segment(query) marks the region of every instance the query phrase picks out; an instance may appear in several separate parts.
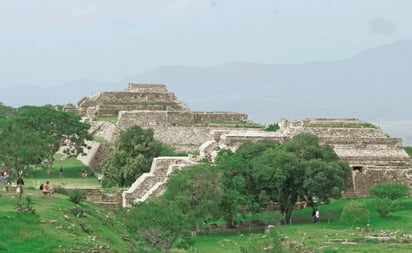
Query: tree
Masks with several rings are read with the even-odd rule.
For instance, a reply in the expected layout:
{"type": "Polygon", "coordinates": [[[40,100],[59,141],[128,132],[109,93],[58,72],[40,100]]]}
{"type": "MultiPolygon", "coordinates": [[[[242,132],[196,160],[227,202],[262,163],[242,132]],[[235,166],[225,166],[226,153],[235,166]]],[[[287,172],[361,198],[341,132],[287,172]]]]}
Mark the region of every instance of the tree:
{"type": "Polygon", "coordinates": [[[220,210],[222,215],[226,222],[226,227],[231,228],[234,226],[234,219],[236,215],[245,211],[240,207],[250,204],[247,193],[247,189],[246,184],[245,175],[249,169],[247,164],[243,160],[240,156],[236,154],[229,150],[221,150],[218,155],[216,159],[216,163],[219,170],[223,173],[221,181],[223,189],[223,193],[222,200],[220,204],[220,210]]]}
{"type": "Polygon", "coordinates": [[[0,161],[7,167],[12,169],[17,174],[21,170],[25,170],[28,166],[39,163],[39,157],[42,153],[42,136],[37,132],[30,128],[26,128],[18,121],[14,118],[4,118],[0,123],[0,161]]]}
{"type": "Polygon", "coordinates": [[[173,244],[179,239],[185,240],[188,244],[192,244],[190,237],[190,226],[187,222],[184,215],[180,212],[180,208],[176,207],[172,202],[167,203],[156,200],[154,200],[138,204],[128,211],[124,216],[126,225],[131,232],[136,233],[145,241],[162,252],[169,252],[173,244]]]}
{"type": "Polygon", "coordinates": [[[196,229],[198,224],[213,219],[217,219],[219,216],[219,204],[221,203],[222,199],[223,190],[220,182],[221,178],[221,173],[218,172],[215,167],[205,164],[193,165],[195,166],[186,167],[182,170],[178,170],[173,173],[168,180],[165,193],[162,197],[168,203],[173,203],[181,212],[185,217],[192,230],[196,229]]]}
{"type": "Polygon", "coordinates": [[[102,166],[104,176],[103,185],[105,187],[117,185],[122,187],[129,186],[142,174],[149,171],[152,163],[153,158],[157,157],[161,153],[162,145],[160,142],[154,140],[153,134],[153,130],[149,129],[143,129],[139,126],[135,125],[120,133],[118,140],[115,143],[111,154],[103,161],[102,166]]]}
{"type": "Polygon", "coordinates": [[[38,107],[34,106],[24,106],[18,109],[16,113],[15,118],[21,128],[34,134],[40,136],[40,140],[35,143],[30,143],[33,145],[40,146],[38,158],[47,169],[49,175],[54,161],[54,155],[62,145],[66,148],[62,151],[69,157],[84,153],[84,149],[87,148],[85,140],[91,140],[92,136],[88,133],[89,125],[80,121],[80,116],[69,112],[65,112],[57,110],[51,105],[38,107]]]}
{"type": "Polygon", "coordinates": [[[313,196],[322,201],[328,201],[329,198],[336,198],[341,196],[341,192],[345,186],[345,181],[350,173],[350,168],[348,164],[340,160],[331,147],[327,146],[320,146],[318,138],[316,136],[308,134],[298,134],[290,141],[284,143],[277,148],[266,150],[254,163],[254,176],[259,188],[259,192],[265,192],[270,200],[279,203],[281,211],[284,215],[286,224],[290,224],[292,212],[295,204],[298,200],[306,200],[312,203],[313,196]]]}

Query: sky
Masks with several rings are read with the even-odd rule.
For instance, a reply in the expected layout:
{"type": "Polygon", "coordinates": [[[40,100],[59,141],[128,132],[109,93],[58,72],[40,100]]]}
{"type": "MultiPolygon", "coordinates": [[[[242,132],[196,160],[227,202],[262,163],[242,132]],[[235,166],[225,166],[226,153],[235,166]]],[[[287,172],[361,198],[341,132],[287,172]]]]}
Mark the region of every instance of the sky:
{"type": "Polygon", "coordinates": [[[408,0],[189,0],[73,0],[67,1],[45,0],[0,0],[0,87],[21,85],[48,86],[58,86],[73,80],[91,80],[112,82],[165,65],[180,65],[204,67],[213,66],[234,62],[248,62],[269,64],[300,63],[315,61],[332,61],[351,57],[362,51],[403,39],[412,39],[412,14],[412,1],[408,0]]]}

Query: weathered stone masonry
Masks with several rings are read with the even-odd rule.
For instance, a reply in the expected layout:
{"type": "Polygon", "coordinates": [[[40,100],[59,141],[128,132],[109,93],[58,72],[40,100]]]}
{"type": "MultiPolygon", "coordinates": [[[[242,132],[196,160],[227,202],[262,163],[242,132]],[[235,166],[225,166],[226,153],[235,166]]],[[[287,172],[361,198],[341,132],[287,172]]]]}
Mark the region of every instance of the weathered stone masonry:
{"type": "MultiPolygon", "coordinates": [[[[280,130],[276,132],[264,132],[261,126],[253,129],[236,126],[236,122],[247,122],[247,115],[242,113],[216,112],[193,112],[183,103],[177,100],[176,96],[167,90],[166,85],[132,84],[124,91],[120,92],[105,92],[97,93],[83,99],[78,103],[78,107],[75,111],[92,122],[93,134],[101,136],[110,141],[114,141],[119,132],[134,125],[153,129],[155,138],[174,147],[179,151],[194,152],[200,151],[199,157],[173,158],[159,158],[152,166],[151,172],[133,186],[135,190],[129,190],[123,194],[123,206],[128,201],[135,199],[146,199],[154,192],[158,194],[169,172],[175,168],[181,168],[198,160],[206,157],[212,161],[216,153],[216,148],[229,148],[235,151],[242,143],[266,139],[274,139],[282,142],[291,139],[294,135],[304,132],[313,134],[319,137],[321,143],[330,145],[341,159],[348,161],[352,169],[352,174],[344,194],[346,197],[367,195],[367,189],[375,183],[388,181],[407,183],[412,190],[412,161],[402,147],[402,140],[388,137],[380,129],[357,119],[334,119],[314,118],[292,121],[284,120],[280,122],[280,130]],[[118,116],[117,124],[99,123],[91,120],[97,116],[118,116]],[[155,164],[159,164],[158,172],[155,164]],[[235,124],[220,124],[223,122],[235,124]],[[158,173],[163,174],[157,178],[158,173]]],[[[90,157],[87,161],[97,167],[106,152],[99,152],[100,143],[93,151],[95,159],[90,157]]]]}

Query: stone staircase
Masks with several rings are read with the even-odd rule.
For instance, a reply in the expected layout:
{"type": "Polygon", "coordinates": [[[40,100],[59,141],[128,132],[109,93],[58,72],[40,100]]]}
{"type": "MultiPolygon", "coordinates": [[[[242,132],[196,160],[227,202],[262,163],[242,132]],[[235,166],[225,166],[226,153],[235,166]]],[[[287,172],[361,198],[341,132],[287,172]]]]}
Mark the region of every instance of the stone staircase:
{"type": "Polygon", "coordinates": [[[142,202],[147,200],[154,196],[158,196],[162,194],[165,188],[165,184],[170,174],[177,169],[181,169],[186,166],[195,164],[197,163],[193,158],[189,157],[158,157],[153,160],[153,162],[149,173],[145,173],[136,180],[130,188],[122,193],[122,207],[130,207],[132,203],[142,202]]]}

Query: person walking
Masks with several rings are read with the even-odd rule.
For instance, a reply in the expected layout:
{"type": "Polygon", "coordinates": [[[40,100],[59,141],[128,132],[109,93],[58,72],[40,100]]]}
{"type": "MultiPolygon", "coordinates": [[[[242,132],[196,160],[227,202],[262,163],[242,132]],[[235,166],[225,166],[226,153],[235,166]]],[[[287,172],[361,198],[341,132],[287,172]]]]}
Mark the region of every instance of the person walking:
{"type": "Polygon", "coordinates": [[[23,177],[19,174],[17,181],[17,185],[16,192],[18,193],[18,197],[21,198],[23,191],[24,182],[23,177]]]}
{"type": "Polygon", "coordinates": [[[319,223],[320,214],[318,209],[315,209],[314,222],[315,223],[319,223]]]}

